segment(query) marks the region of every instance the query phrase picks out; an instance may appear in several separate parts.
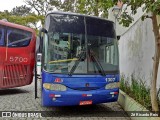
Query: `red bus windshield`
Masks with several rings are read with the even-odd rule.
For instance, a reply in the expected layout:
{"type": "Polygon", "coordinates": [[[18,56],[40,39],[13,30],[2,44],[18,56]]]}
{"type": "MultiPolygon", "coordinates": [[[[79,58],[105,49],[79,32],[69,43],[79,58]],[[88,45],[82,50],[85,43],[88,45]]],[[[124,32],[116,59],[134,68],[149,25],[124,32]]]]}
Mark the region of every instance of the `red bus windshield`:
{"type": "Polygon", "coordinates": [[[0,21],[0,88],[9,88],[22,86],[27,85],[31,83],[33,78],[33,73],[35,58],[35,50],[36,36],[35,32],[31,29],[30,28],[8,22],[0,21]]]}

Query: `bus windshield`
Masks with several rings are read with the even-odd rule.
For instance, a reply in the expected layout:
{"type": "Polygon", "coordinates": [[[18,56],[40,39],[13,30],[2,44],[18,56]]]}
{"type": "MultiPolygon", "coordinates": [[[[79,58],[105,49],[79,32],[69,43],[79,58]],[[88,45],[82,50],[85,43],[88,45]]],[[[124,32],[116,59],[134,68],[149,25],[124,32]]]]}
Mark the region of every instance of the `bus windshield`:
{"type": "Polygon", "coordinates": [[[92,17],[81,16],[69,15],[62,15],[52,14],[47,17],[46,27],[48,32],[44,37],[44,55],[45,53],[44,62],[44,69],[49,72],[63,74],[101,74],[105,73],[105,74],[113,72],[117,72],[119,70],[118,63],[119,65],[118,58],[118,50],[117,41],[115,35],[114,26],[112,22],[105,20],[92,17]]]}

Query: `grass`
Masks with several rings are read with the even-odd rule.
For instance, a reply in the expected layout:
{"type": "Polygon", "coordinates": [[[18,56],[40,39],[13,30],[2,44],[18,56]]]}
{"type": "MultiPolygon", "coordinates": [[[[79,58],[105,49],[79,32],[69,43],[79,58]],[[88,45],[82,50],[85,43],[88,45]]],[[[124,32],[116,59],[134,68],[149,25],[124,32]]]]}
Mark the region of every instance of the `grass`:
{"type": "MultiPolygon", "coordinates": [[[[127,78],[123,75],[121,76],[120,89],[126,93],[131,97],[137,101],[139,103],[145,107],[149,110],[151,110],[151,103],[150,92],[150,88],[146,87],[145,81],[144,83],[143,80],[140,78],[137,79],[133,73],[131,76],[131,84],[128,83],[129,79],[127,78]]],[[[160,104],[160,101],[159,102],[160,104]]]]}

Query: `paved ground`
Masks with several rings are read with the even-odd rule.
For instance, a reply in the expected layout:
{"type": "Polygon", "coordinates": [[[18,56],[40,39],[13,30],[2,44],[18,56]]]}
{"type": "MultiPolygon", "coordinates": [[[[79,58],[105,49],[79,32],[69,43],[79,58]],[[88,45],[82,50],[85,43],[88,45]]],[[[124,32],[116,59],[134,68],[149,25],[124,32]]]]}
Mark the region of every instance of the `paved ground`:
{"type": "MultiPolygon", "coordinates": [[[[21,116],[25,118],[4,118],[0,117],[0,119],[5,120],[9,120],[14,119],[12,120],[18,119],[23,120],[36,120],[34,119],[41,120],[48,120],[52,119],[63,120],[69,120],[67,119],[76,120],[74,119],[81,120],[105,120],[103,119],[112,120],[131,120],[118,104],[117,102],[110,103],[104,104],[95,105],[91,106],[84,106],[64,107],[42,107],[40,98],[36,99],[35,101],[34,96],[34,83],[33,83],[30,85],[19,88],[10,89],[4,90],[0,90],[0,111],[15,111],[15,113],[12,112],[12,116],[20,115],[21,116]],[[51,116],[53,117],[39,118],[32,117],[30,118],[26,118],[25,114],[27,114],[28,117],[28,113],[25,113],[27,111],[34,111],[38,112],[43,111],[48,111],[46,112],[42,112],[42,114],[44,114],[47,116],[51,116]],[[17,113],[16,115],[16,111],[20,112],[19,114],[17,113]]],[[[38,95],[40,97],[40,89],[38,95]]],[[[40,82],[39,85],[40,87],[40,82]]]]}

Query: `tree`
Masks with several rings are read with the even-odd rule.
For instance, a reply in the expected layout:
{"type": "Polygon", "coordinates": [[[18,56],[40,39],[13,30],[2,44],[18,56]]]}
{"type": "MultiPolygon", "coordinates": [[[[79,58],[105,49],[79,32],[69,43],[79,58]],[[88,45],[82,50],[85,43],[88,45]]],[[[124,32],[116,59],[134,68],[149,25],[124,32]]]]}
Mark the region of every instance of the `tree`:
{"type": "Polygon", "coordinates": [[[42,16],[38,16],[34,14],[30,14],[25,16],[20,16],[14,15],[10,12],[6,11],[2,12],[0,12],[0,19],[7,19],[7,21],[18,24],[30,27],[36,30],[38,29],[36,25],[37,25],[37,24],[41,19],[42,21],[44,17],[42,16]]]}
{"type": "Polygon", "coordinates": [[[26,4],[36,11],[38,15],[42,15],[44,16],[50,11],[55,10],[59,10],[69,12],[73,12],[85,14],[97,16],[103,17],[107,18],[108,14],[108,9],[114,5],[115,1],[116,0],[24,0],[26,4]]]}
{"type": "Polygon", "coordinates": [[[77,8],[76,9],[77,3],[80,1],[78,0],[66,0],[62,2],[60,2],[60,9],[64,11],[66,11],[75,12],[77,8]]]}
{"type": "Polygon", "coordinates": [[[54,9],[58,9],[60,5],[61,1],[62,0],[25,0],[23,1],[27,4],[25,5],[28,5],[30,9],[36,12],[35,14],[37,14],[37,15],[40,19],[42,26],[44,23],[44,18],[47,13],[54,10],[54,9]]]}
{"type": "MultiPolygon", "coordinates": [[[[129,6],[131,7],[132,13],[133,15],[137,13],[137,9],[140,7],[145,6],[141,9],[143,9],[143,11],[150,12],[151,14],[151,16],[142,16],[142,20],[146,19],[147,18],[151,18],[152,20],[154,36],[155,36],[155,54],[153,58],[153,69],[152,73],[151,88],[150,95],[151,93],[151,98],[152,110],[155,111],[159,111],[157,99],[157,90],[156,88],[158,69],[160,58],[160,39],[159,26],[157,20],[157,15],[160,15],[160,1],[158,0],[143,0],[145,1],[137,0],[123,0],[123,3],[126,3],[128,7],[129,6]]],[[[130,15],[125,11],[124,11],[120,19],[120,23],[121,23],[125,26],[130,26],[128,25],[132,22],[131,15],[130,15]]]]}
{"type": "Polygon", "coordinates": [[[20,5],[22,6],[17,6],[12,9],[11,12],[12,15],[23,16],[25,16],[31,13],[31,8],[26,6],[27,5],[20,5]]]}
{"type": "Polygon", "coordinates": [[[61,5],[60,7],[63,11],[67,11],[79,13],[91,15],[97,16],[105,18],[107,18],[108,14],[108,9],[112,7],[113,6],[115,2],[112,0],[66,0],[62,3],[61,1],[61,5]]]}
{"type": "MultiPolygon", "coordinates": [[[[55,10],[59,10],[69,12],[74,12],[84,14],[92,15],[101,17],[106,18],[107,18],[108,14],[108,9],[112,7],[116,2],[118,0],[24,0],[24,1],[29,7],[26,9],[31,8],[29,9],[37,12],[35,13],[39,16],[44,16],[49,12],[55,10]]],[[[41,19],[41,23],[44,23],[43,19],[42,21],[41,19]]],[[[22,7],[21,9],[23,9],[22,7]]]]}
{"type": "Polygon", "coordinates": [[[48,12],[58,8],[59,4],[60,4],[61,0],[24,0],[25,3],[29,6],[30,6],[30,8],[35,10],[39,16],[41,15],[45,16],[48,12]]]}

